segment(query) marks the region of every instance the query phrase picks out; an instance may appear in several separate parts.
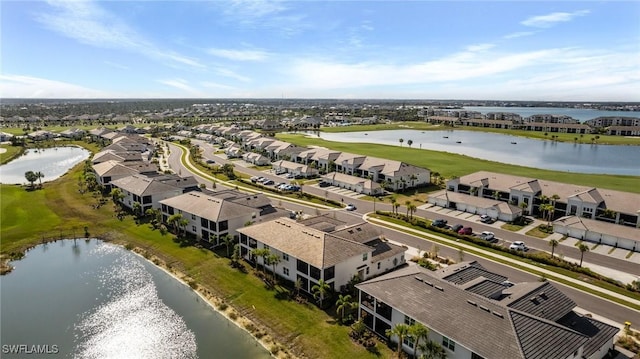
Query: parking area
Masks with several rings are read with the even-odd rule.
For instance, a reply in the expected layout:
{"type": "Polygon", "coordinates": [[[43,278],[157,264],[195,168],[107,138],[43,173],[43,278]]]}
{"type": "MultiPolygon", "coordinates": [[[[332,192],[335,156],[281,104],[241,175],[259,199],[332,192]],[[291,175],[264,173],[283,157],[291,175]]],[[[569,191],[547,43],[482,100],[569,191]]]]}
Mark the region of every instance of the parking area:
{"type": "Polygon", "coordinates": [[[340,195],[346,197],[357,199],[365,196],[364,194],[360,194],[353,191],[335,186],[330,186],[322,187],[319,183],[311,185],[312,187],[316,187],[320,189],[340,195]]]}

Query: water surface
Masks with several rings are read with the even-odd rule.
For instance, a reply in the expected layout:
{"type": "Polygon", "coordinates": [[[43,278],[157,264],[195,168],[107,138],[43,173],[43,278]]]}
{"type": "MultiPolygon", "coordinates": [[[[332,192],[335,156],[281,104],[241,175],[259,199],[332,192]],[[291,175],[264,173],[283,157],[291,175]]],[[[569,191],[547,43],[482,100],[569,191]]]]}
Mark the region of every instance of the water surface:
{"type": "MultiPolygon", "coordinates": [[[[408,147],[407,140],[413,140],[412,148],[449,152],[487,160],[536,168],[581,173],[640,175],[640,146],[621,146],[594,144],[558,142],[547,140],[540,140],[495,133],[459,130],[441,130],[429,131],[407,130],[385,130],[381,131],[333,133],[320,132],[319,136],[325,140],[341,142],[366,143],[375,143],[400,146],[399,138],[404,140],[402,147],[408,147]]],[[[591,141],[588,136],[582,140],[591,141]]]]}
{"type": "MultiPolygon", "coordinates": [[[[1,344],[15,345],[19,344],[56,346],[59,353],[45,357],[79,358],[270,358],[269,353],[248,334],[216,312],[194,292],[157,267],[123,248],[96,240],[66,240],[35,247],[24,259],[12,263],[15,267],[13,272],[0,278],[1,298],[1,344]]],[[[3,353],[2,358],[27,357],[41,357],[30,355],[11,355],[3,353]]]]}
{"type": "Polygon", "coordinates": [[[56,147],[40,149],[29,149],[21,156],[4,165],[0,166],[0,183],[9,184],[19,184],[28,183],[25,177],[25,173],[29,171],[41,171],[44,175],[42,182],[55,180],[77,164],[89,158],[90,152],[83,148],[74,146],[67,146],[65,147],[56,147]]]}

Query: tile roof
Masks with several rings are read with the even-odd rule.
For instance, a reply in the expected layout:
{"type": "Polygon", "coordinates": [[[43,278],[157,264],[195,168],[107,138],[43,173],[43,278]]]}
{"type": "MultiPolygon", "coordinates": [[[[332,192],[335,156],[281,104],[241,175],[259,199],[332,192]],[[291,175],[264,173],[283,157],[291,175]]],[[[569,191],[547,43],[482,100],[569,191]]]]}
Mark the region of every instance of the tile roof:
{"type": "Polygon", "coordinates": [[[325,268],[335,265],[355,256],[371,252],[371,248],[365,245],[338,237],[325,232],[308,227],[287,218],[283,218],[252,225],[239,229],[238,232],[242,233],[280,251],[302,260],[318,268],[325,268]]]}
{"type": "Polygon", "coordinates": [[[611,223],[603,221],[577,217],[578,216],[566,216],[560,218],[553,222],[555,224],[571,228],[609,235],[630,240],[636,240],[640,239],[640,229],[628,226],[611,223]]]}
{"type": "Polygon", "coordinates": [[[214,197],[198,192],[188,192],[175,197],[170,198],[160,201],[161,204],[167,205],[191,214],[217,222],[222,220],[226,220],[245,216],[249,214],[259,212],[254,208],[219,198],[214,197]]]}

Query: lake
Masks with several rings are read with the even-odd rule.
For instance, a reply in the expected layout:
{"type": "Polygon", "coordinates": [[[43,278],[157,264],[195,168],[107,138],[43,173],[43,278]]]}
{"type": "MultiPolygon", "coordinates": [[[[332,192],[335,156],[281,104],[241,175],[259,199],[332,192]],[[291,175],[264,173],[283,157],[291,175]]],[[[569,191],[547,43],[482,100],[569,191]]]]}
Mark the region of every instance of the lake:
{"type": "Polygon", "coordinates": [[[429,131],[407,130],[387,130],[383,131],[332,133],[319,132],[320,138],[331,141],[358,143],[373,143],[400,146],[399,139],[404,138],[404,148],[410,138],[413,142],[412,148],[432,150],[460,154],[493,161],[529,167],[569,172],[631,175],[640,176],[640,146],[624,146],[581,144],[532,139],[502,134],[460,130],[441,130],[429,131]]]}
{"type": "Polygon", "coordinates": [[[25,173],[29,171],[41,171],[44,175],[43,182],[54,180],[66,173],[70,169],[77,164],[89,158],[90,152],[84,148],[73,146],[67,146],[65,147],[56,147],[40,149],[29,149],[21,156],[4,165],[0,166],[0,183],[7,184],[19,184],[28,183],[25,177],[25,173]]]}
{"type": "Polygon", "coordinates": [[[96,240],[59,241],[34,247],[21,261],[11,262],[16,268],[10,274],[0,277],[1,341],[3,345],[2,358],[41,357],[46,355],[8,355],[6,345],[38,345],[54,354],[45,357],[81,358],[269,358],[270,354],[247,333],[215,311],[189,287],[181,283],[151,263],[121,247],[96,240]]]}
{"type": "Polygon", "coordinates": [[[609,117],[613,116],[630,117],[640,117],[640,111],[609,111],[592,109],[570,108],[542,107],[506,107],[472,106],[465,106],[464,110],[475,111],[484,114],[492,112],[505,112],[518,114],[524,118],[538,114],[545,114],[566,115],[582,122],[599,117],[609,117]]]}

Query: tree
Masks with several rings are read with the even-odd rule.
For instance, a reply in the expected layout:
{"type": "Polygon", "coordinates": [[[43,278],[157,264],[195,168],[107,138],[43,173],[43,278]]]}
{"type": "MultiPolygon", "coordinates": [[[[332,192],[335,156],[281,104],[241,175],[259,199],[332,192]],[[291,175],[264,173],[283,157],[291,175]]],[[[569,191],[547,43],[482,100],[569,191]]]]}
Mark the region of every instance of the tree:
{"type": "Polygon", "coordinates": [[[132,211],[133,209],[134,214],[136,217],[140,217],[142,214],[142,207],[140,203],[138,202],[134,202],[132,206],[132,211]]]}
{"type": "Polygon", "coordinates": [[[187,226],[189,224],[189,220],[185,218],[181,218],[178,223],[178,226],[183,229],[183,236],[186,236],[187,226]]]}
{"type": "Polygon", "coordinates": [[[527,203],[523,201],[524,202],[520,202],[519,206],[523,211],[523,215],[526,215],[527,213],[528,205],[527,203]]]}
{"type": "Polygon", "coordinates": [[[297,278],[294,284],[294,288],[296,291],[296,296],[299,296],[300,291],[302,288],[302,282],[301,278],[297,278]]]}
{"type": "Polygon", "coordinates": [[[44,174],[42,172],[39,171],[35,172],[35,173],[37,177],[39,182],[39,186],[42,187],[42,178],[44,178],[44,174]]]}
{"type": "Polygon", "coordinates": [[[329,285],[322,279],[320,279],[317,284],[313,285],[311,289],[312,293],[313,293],[314,299],[318,300],[321,308],[322,308],[322,304],[324,299],[327,295],[331,289],[329,285]]]}
{"type": "Polygon", "coordinates": [[[410,219],[414,218],[413,217],[413,215],[417,210],[417,206],[415,204],[411,203],[408,207],[408,210],[410,214],[410,219]]]}
{"type": "Polygon", "coordinates": [[[282,258],[276,254],[275,253],[271,253],[264,259],[266,259],[266,263],[272,266],[273,272],[273,278],[274,284],[276,281],[276,273],[278,264],[282,261],[282,258]]]}
{"type": "Polygon", "coordinates": [[[410,139],[406,141],[408,142],[407,143],[409,147],[411,147],[413,143],[414,142],[410,139]]]}
{"type": "Polygon", "coordinates": [[[173,215],[172,215],[167,218],[167,224],[173,226],[175,234],[179,236],[179,228],[180,222],[183,218],[182,214],[178,213],[173,215]]]}
{"type": "Polygon", "coordinates": [[[552,249],[551,256],[552,257],[554,256],[554,252],[555,248],[559,245],[559,241],[555,239],[551,239],[549,242],[549,246],[550,245],[552,249]]]}
{"type": "Polygon", "coordinates": [[[220,237],[220,238],[225,245],[226,247],[227,253],[227,257],[231,256],[230,255],[230,248],[233,247],[234,243],[235,242],[233,237],[227,233],[220,237]]]}
{"type": "Polygon", "coordinates": [[[407,200],[405,203],[406,209],[406,218],[409,218],[409,206],[412,204],[411,201],[407,200]]]}
{"type": "Polygon", "coordinates": [[[160,210],[152,208],[148,208],[145,212],[145,214],[151,218],[151,223],[154,228],[156,228],[159,222],[160,223],[162,219],[162,214],[160,210]]]}
{"type": "Polygon", "coordinates": [[[398,204],[397,200],[394,195],[394,197],[391,198],[391,201],[393,213],[397,213],[396,212],[397,209],[396,204],[398,204]]]}
{"type": "Polygon", "coordinates": [[[394,202],[393,205],[394,209],[396,214],[398,214],[398,208],[400,207],[400,203],[398,202],[394,202]]]}
{"type": "Polygon", "coordinates": [[[584,253],[589,251],[589,247],[585,244],[584,243],[580,243],[578,246],[579,251],[580,249],[581,254],[579,267],[581,267],[583,262],[584,253]]]}
{"type": "Polygon", "coordinates": [[[399,142],[402,148],[402,145],[404,141],[404,140],[405,139],[401,138],[400,137],[399,142]]]}
{"type": "Polygon", "coordinates": [[[31,189],[35,188],[34,187],[34,182],[39,179],[36,173],[32,171],[28,171],[25,173],[25,177],[26,179],[30,184],[31,189]]]}
{"type": "Polygon", "coordinates": [[[419,349],[421,352],[420,359],[446,359],[446,352],[444,348],[440,344],[433,341],[428,341],[425,343],[420,345],[419,349]]]}
{"type": "Polygon", "coordinates": [[[397,356],[399,358],[401,357],[402,345],[404,339],[409,333],[409,326],[404,323],[398,323],[393,328],[386,330],[385,334],[389,337],[396,336],[398,337],[397,356]]]}
{"type": "Polygon", "coordinates": [[[413,350],[415,357],[417,353],[417,349],[419,345],[421,340],[427,340],[429,333],[429,329],[421,323],[417,322],[409,326],[409,335],[413,338],[414,342],[413,350]]]}
{"type": "Polygon", "coordinates": [[[336,302],[336,310],[339,315],[340,315],[341,321],[342,322],[344,322],[344,317],[345,311],[349,310],[354,307],[353,306],[353,301],[352,296],[348,294],[344,295],[341,294],[336,302]]]}
{"type": "Polygon", "coordinates": [[[240,249],[240,245],[235,243],[233,253],[231,257],[231,262],[233,267],[237,266],[240,260],[241,254],[240,249]]]}

